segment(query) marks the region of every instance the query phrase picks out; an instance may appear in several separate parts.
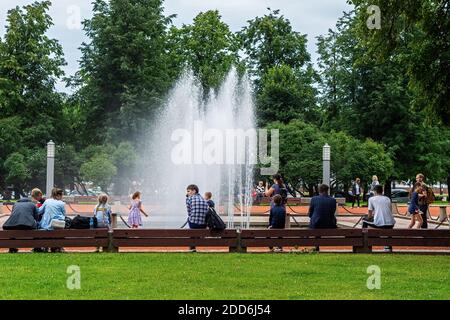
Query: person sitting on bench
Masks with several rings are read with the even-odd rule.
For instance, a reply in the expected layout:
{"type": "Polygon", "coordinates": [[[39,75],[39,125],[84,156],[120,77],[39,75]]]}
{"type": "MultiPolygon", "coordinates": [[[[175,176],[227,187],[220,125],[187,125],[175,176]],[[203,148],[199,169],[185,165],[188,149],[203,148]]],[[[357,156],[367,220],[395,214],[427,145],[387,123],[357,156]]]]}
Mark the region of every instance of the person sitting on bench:
{"type": "Polygon", "coordinates": [[[382,185],[376,185],[373,190],[375,194],[374,196],[369,198],[368,205],[368,217],[363,219],[363,228],[371,227],[375,228],[392,229],[396,222],[392,213],[391,200],[387,197],[383,195],[383,189],[382,185]]]}
{"type": "Polygon", "coordinates": [[[337,228],[337,221],[335,216],[337,203],[336,204],[336,199],[329,196],[328,193],[329,187],[325,184],[321,184],[319,188],[320,195],[312,197],[309,208],[310,226],[311,230],[312,229],[337,228]]]}
{"type": "MultiPolygon", "coordinates": [[[[375,195],[369,198],[368,203],[368,216],[365,218],[363,218],[363,228],[374,227],[372,228],[387,229],[392,229],[396,222],[392,213],[392,209],[391,200],[387,197],[383,195],[383,189],[382,185],[376,185],[373,190],[375,195]]],[[[387,246],[384,248],[386,252],[392,252],[392,246],[387,246]]]]}
{"type": "MultiPolygon", "coordinates": [[[[36,207],[34,203],[28,198],[22,198],[14,204],[11,215],[5,223],[4,222],[3,229],[6,230],[32,230],[37,228],[37,224],[38,212],[36,207]]],[[[10,248],[8,252],[13,253],[19,252],[17,248],[10,248]]]]}

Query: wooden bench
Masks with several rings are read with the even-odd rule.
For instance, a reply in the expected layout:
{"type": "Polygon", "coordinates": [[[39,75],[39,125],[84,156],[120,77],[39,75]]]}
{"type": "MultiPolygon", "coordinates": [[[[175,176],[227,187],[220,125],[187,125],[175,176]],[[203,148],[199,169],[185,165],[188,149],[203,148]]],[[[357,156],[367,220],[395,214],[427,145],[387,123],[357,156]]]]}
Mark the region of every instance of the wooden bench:
{"type": "Polygon", "coordinates": [[[311,246],[315,247],[328,246],[348,246],[353,247],[353,252],[360,252],[360,249],[364,247],[363,240],[363,235],[360,229],[288,229],[284,229],[278,230],[275,229],[271,230],[241,230],[240,237],[241,251],[245,252],[248,247],[279,247],[288,246],[299,247],[311,246]]]}
{"type": "Polygon", "coordinates": [[[363,229],[364,237],[364,251],[371,252],[373,246],[386,246],[421,247],[450,247],[450,230],[417,229],[363,229]]]}
{"type": "Polygon", "coordinates": [[[102,247],[107,249],[110,241],[111,234],[108,233],[108,229],[80,230],[64,230],[66,229],[50,231],[42,230],[6,230],[0,231],[0,248],[27,248],[50,247],[102,247]]]}
{"type": "Polygon", "coordinates": [[[23,230],[0,231],[0,248],[70,247],[103,247],[104,251],[115,252],[124,247],[195,247],[199,246],[210,247],[226,247],[231,252],[246,252],[248,247],[352,247],[354,253],[371,253],[374,246],[426,247],[450,247],[450,230],[437,230],[423,229],[419,230],[403,229],[286,229],[236,230],[232,229],[219,232],[207,230],[175,229],[117,229],[110,231],[106,229],[84,230],[57,230],[53,231],[23,230]]]}
{"type": "Polygon", "coordinates": [[[238,242],[237,231],[233,229],[227,230],[220,232],[215,232],[208,230],[176,229],[114,229],[112,245],[114,251],[118,251],[122,247],[194,247],[198,246],[217,247],[228,247],[230,252],[237,252],[238,242]]]}

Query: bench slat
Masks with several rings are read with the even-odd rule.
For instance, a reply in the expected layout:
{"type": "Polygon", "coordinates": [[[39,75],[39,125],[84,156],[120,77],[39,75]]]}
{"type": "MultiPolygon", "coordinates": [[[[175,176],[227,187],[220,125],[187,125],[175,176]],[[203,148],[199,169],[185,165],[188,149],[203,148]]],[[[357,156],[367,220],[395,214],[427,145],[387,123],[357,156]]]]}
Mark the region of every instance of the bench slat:
{"type": "Polygon", "coordinates": [[[369,237],[390,236],[397,236],[414,237],[418,236],[425,237],[439,237],[443,238],[448,237],[450,238],[450,230],[444,230],[422,229],[367,229],[369,237]]]}
{"type": "Polygon", "coordinates": [[[145,238],[158,237],[162,238],[167,237],[167,238],[178,237],[204,237],[217,236],[229,238],[235,238],[237,234],[236,230],[225,230],[221,232],[217,232],[208,230],[184,229],[134,229],[136,230],[128,229],[114,229],[114,238],[142,237],[145,238]]]}
{"type": "Polygon", "coordinates": [[[344,236],[353,237],[357,236],[361,237],[362,233],[361,229],[345,229],[342,228],[338,229],[281,229],[276,229],[254,230],[241,230],[241,237],[244,238],[276,236],[297,237],[320,236],[344,236]]]}
{"type": "Polygon", "coordinates": [[[39,239],[27,240],[23,239],[19,240],[0,240],[0,248],[24,248],[47,247],[108,247],[108,239],[96,239],[76,238],[74,239],[39,239]]]}
{"type": "Polygon", "coordinates": [[[55,230],[51,231],[41,230],[6,230],[0,231],[0,239],[21,238],[53,238],[76,237],[90,237],[95,238],[100,237],[108,237],[108,229],[88,229],[84,230],[66,229],[61,230],[55,230]]]}
{"type": "Polygon", "coordinates": [[[306,238],[302,239],[278,239],[242,239],[241,245],[244,247],[263,247],[286,246],[363,246],[363,240],[356,238],[326,239],[322,238],[318,239],[310,239],[306,238]]]}
{"type": "Polygon", "coordinates": [[[113,246],[116,247],[175,247],[203,246],[212,247],[237,247],[237,239],[226,239],[214,238],[206,239],[172,238],[156,238],[152,239],[146,238],[129,238],[127,239],[113,239],[113,246]]]}
{"type": "Polygon", "coordinates": [[[389,246],[387,245],[396,246],[408,246],[412,247],[417,246],[432,246],[430,247],[450,246],[450,238],[368,238],[368,246],[389,246]]]}

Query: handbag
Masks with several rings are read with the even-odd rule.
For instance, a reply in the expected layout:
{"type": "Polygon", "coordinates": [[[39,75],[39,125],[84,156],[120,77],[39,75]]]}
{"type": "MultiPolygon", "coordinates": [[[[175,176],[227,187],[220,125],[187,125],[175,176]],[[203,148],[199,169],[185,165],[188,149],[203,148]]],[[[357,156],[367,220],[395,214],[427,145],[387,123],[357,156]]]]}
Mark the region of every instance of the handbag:
{"type": "Polygon", "coordinates": [[[64,220],[52,219],[51,222],[51,226],[54,230],[59,229],[64,229],[66,224],[66,221],[64,220]]]}

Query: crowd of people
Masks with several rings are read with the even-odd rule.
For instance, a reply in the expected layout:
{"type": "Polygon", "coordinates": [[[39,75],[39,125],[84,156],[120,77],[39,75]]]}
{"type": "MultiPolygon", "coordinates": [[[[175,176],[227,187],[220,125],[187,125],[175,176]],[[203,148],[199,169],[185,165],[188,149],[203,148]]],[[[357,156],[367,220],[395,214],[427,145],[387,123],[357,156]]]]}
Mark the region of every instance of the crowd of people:
{"type": "MultiPolygon", "coordinates": [[[[14,204],[11,215],[2,227],[6,230],[25,230],[30,229],[53,230],[67,228],[72,222],[66,215],[65,204],[62,200],[63,196],[63,189],[53,188],[50,199],[45,199],[41,190],[33,189],[30,198],[22,198],[14,204]]],[[[371,228],[393,229],[396,222],[392,210],[391,199],[383,194],[383,187],[379,182],[377,177],[373,176],[370,188],[370,196],[368,200],[368,215],[362,219],[363,228],[371,228]]],[[[271,198],[268,229],[284,229],[286,225],[287,188],[281,176],[277,173],[273,178],[273,184],[268,188],[261,180],[256,189],[258,198],[267,197],[271,198]]],[[[337,221],[336,217],[337,207],[336,199],[329,195],[329,186],[323,183],[319,188],[319,195],[312,197],[309,206],[308,215],[310,219],[309,228],[314,229],[324,229],[337,228],[337,221]]],[[[215,207],[211,192],[205,192],[204,196],[200,195],[198,185],[192,184],[186,187],[187,223],[190,229],[207,229],[207,215],[211,208],[215,207]]],[[[408,228],[427,228],[427,213],[429,204],[433,201],[433,194],[430,188],[424,182],[424,174],[418,174],[413,188],[411,192],[411,199],[408,209],[411,219],[408,228]]],[[[111,207],[108,203],[108,198],[107,194],[101,194],[95,207],[91,219],[95,219],[95,226],[99,228],[111,228],[111,207]]],[[[129,207],[128,222],[131,228],[137,228],[143,225],[142,215],[148,217],[148,213],[142,208],[141,193],[137,191],[131,195],[131,203],[129,207]]],[[[359,197],[363,191],[358,177],[352,187],[353,203],[360,206],[359,197]]],[[[46,251],[59,252],[62,248],[35,248],[34,251],[46,251]]],[[[17,252],[17,249],[11,248],[9,252],[17,252]]],[[[276,248],[272,250],[281,250],[281,248],[276,248]]],[[[195,251],[195,247],[190,249],[195,251]]]]}

